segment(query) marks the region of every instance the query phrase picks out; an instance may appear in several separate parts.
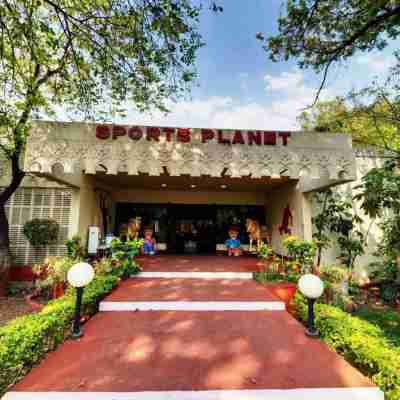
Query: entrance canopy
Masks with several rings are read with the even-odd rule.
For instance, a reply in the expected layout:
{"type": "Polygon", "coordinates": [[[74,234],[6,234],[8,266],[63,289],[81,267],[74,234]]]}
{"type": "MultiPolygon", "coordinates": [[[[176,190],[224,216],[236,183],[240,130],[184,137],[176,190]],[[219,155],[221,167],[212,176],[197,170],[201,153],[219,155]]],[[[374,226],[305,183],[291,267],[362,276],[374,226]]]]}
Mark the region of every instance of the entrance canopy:
{"type": "Polygon", "coordinates": [[[37,122],[29,139],[24,164],[25,171],[47,174],[52,174],[58,167],[63,174],[81,173],[94,174],[101,172],[110,175],[122,174],[135,176],[146,174],[153,176],[224,177],[257,179],[261,177],[299,179],[311,190],[317,185],[322,186],[355,179],[355,159],[350,136],[342,134],[334,134],[307,132],[255,131],[132,126],[79,123],[37,122]]]}

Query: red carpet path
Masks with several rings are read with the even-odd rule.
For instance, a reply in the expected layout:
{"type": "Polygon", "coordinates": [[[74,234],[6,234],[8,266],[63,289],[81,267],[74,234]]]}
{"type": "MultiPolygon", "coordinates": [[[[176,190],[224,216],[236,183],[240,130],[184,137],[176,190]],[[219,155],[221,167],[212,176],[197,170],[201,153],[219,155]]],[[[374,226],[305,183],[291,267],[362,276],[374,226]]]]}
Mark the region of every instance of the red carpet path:
{"type": "MultiPolygon", "coordinates": [[[[102,392],[185,391],[231,389],[271,389],[372,387],[371,382],[320,341],[305,336],[303,326],[285,311],[141,311],[131,312],[121,311],[99,312],[84,327],[84,337],[76,341],[68,340],[10,390],[33,392],[102,392]]],[[[230,301],[277,301],[276,297],[266,288],[251,280],[227,279],[185,279],[131,278],[120,285],[106,300],[111,301],[230,301]]],[[[248,257],[237,259],[217,256],[211,257],[162,256],[140,260],[144,271],[218,271],[247,272],[257,270],[257,259],[248,257]]],[[[360,399],[364,397],[329,397],[329,399],[360,399]]],[[[384,397],[365,397],[375,399],[384,397]]]]}

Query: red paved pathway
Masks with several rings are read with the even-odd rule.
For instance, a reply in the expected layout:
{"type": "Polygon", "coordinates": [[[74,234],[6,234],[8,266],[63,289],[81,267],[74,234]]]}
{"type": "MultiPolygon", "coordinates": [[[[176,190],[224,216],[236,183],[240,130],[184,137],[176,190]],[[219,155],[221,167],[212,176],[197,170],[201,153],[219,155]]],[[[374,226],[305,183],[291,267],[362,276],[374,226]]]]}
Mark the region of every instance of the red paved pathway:
{"type": "Polygon", "coordinates": [[[163,256],[143,257],[138,258],[138,262],[142,266],[144,271],[148,271],[167,272],[169,271],[180,272],[256,272],[263,266],[263,262],[255,257],[245,256],[238,257],[216,256],[184,256],[162,255],[163,256]]]}
{"type": "Polygon", "coordinates": [[[274,389],[326,387],[371,386],[370,382],[319,341],[305,337],[303,327],[285,312],[275,311],[237,312],[131,312],[99,313],[85,326],[85,335],[80,341],[70,341],[64,344],[20,383],[12,390],[27,391],[122,391],[227,389],[242,388],[261,389],[276,388],[274,389]]]}
{"type": "MultiPolygon", "coordinates": [[[[12,388],[17,391],[125,392],[231,389],[273,389],[371,387],[371,382],[325,346],[321,341],[307,338],[304,334],[304,328],[285,311],[151,311],[123,312],[99,312],[84,327],[85,336],[77,341],[67,341],[35,368],[19,383],[12,388]]],[[[268,290],[252,281],[238,280],[218,280],[133,278],[121,284],[106,300],[172,301],[181,300],[212,301],[277,300],[268,290]]],[[[257,268],[257,258],[201,257],[166,257],[145,258],[144,271],[250,271],[257,268]]]]}
{"type": "Polygon", "coordinates": [[[211,301],[281,301],[267,287],[259,284],[253,280],[235,279],[218,279],[212,280],[175,278],[171,279],[135,278],[121,283],[117,290],[107,297],[105,301],[211,301]]]}

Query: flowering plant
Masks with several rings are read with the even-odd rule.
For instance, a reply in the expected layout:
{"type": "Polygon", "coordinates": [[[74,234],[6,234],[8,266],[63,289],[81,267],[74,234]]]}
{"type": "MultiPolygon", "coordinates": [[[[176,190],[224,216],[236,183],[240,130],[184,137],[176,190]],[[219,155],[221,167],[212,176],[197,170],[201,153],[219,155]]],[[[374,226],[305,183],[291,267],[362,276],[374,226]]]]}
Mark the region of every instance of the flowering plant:
{"type": "Polygon", "coordinates": [[[283,243],[288,252],[289,264],[293,269],[300,268],[302,273],[309,272],[312,268],[314,263],[314,259],[316,251],[316,246],[315,242],[311,241],[301,240],[294,236],[288,236],[283,243]]]}

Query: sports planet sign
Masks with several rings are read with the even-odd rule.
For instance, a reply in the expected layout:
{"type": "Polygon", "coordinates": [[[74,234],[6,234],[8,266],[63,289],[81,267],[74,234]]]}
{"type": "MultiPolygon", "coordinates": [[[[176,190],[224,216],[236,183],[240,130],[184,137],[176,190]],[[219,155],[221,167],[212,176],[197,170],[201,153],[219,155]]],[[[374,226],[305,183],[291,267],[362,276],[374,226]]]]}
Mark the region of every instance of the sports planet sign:
{"type": "Polygon", "coordinates": [[[214,142],[225,145],[247,145],[264,146],[287,145],[291,134],[290,132],[276,131],[262,131],[238,130],[230,131],[211,129],[195,129],[185,128],[129,126],[117,125],[96,125],[96,138],[103,140],[108,139],[115,140],[122,137],[127,137],[133,141],[153,141],[158,142],[162,141],[171,142],[189,143],[193,140],[194,136],[203,143],[214,142]]]}

